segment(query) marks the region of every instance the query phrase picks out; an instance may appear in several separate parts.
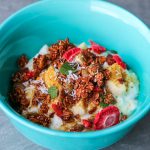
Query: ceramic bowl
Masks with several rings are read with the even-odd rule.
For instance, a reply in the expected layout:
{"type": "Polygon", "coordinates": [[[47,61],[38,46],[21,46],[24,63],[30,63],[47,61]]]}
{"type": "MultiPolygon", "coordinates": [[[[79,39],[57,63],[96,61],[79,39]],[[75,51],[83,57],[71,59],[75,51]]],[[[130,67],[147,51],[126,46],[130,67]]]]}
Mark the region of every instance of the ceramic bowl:
{"type": "Polygon", "coordinates": [[[123,9],[110,3],[98,0],[70,0],[43,0],[24,8],[10,17],[0,25],[0,94],[0,107],[5,113],[13,124],[21,133],[32,141],[42,146],[52,150],[97,150],[108,146],[116,142],[127,134],[134,126],[150,109],[150,80],[149,76],[150,72],[150,30],[138,19],[135,16],[123,9]],[[24,53],[30,57],[34,56],[43,45],[53,43],[60,39],[64,39],[68,36],[72,42],[78,44],[84,41],[87,42],[91,39],[101,44],[110,49],[117,50],[121,56],[127,63],[138,75],[140,82],[140,93],[138,99],[138,106],[135,112],[125,121],[115,126],[99,131],[80,133],[57,131],[42,127],[27,120],[12,109],[9,104],[7,98],[10,82],[11,75],[16,69],[16,61],[19,56],[24,53]]]}

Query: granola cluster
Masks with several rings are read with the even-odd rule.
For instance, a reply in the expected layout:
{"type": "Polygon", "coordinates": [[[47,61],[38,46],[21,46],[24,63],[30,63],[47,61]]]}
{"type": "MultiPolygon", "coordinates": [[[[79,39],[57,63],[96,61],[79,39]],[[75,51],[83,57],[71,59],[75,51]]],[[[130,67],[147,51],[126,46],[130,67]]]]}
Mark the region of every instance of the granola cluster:
{"type": "Polygon", "coordinates": [[[118,56],[114,57],[115,53],[107,52],[105,48],[91,41],[91,47],[87,47],[81,44],[78,48],[67,39],[65,40],[61,40],[51,46],[46,48],[44,53],[40,53],[30,60],[28,60],[26,55],[22,55],[18,61],[19,70],[13,75],[12,80],[13,85],[10,94],[10,101],[13,107],[21,114],[28,119],[40,125],[54,129],[77,132],[102,129],[116,124],[123,120],[127,119],[127,115],[120,115],[121,111],[117,107],[117,101],[116,96],[112,92],[108,85],[109,81],[113,80],[113,73],[111,67],[115,66],[120,67],[122,78],[115,79],[116,84],[123,85],[126,81],[122,74],[125,74],[126,66],[123,62],[119,62],[120,57],[118,56]],[[101,125],[105,123],[105,127],[101,125]]]}

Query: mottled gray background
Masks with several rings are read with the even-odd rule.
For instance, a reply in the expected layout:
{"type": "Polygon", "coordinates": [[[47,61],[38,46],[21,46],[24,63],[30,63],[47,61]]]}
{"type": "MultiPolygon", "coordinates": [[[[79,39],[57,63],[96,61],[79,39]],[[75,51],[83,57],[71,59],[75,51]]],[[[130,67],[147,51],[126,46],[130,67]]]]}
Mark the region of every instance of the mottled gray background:
{"type": "MultiPolygon", "coordinates": [[[[132,131],[125,137],[117,143],[106,149],[107,150],[150,150],[150,112],[144,119],[140,121],[132,131]]],[[[6,116],[0,111],[0,150],[45,150],[45,149],[35,144],[28,140],[19,133],[10,123],[6,116]]],[[[150,26],[150,0],[107,0],[109,1],[119,5],[130,11],[141,19],[148,25],[150,26]]],[[[0,0],[0,23],[4,20],[14,12],[23,7],[36,1],[38,0],[0,0]]]]}

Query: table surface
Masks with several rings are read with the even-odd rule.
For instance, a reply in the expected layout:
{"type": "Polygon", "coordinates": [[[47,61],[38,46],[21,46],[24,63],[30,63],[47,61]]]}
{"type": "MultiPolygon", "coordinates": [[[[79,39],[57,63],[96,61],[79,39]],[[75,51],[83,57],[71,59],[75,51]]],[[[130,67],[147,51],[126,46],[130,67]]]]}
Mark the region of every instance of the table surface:
{"type": "MultiPolygon", "coordinates": [[[[140,150],[150,150],[150,112],[146,117],[141,120],[136,126],[128,135],[118,142],[110,147],[105,149],[106,150],[135,150],[133,149],[140,150]]],[[[10,123],[6,116],[0,110],[0,150],[45,150],[45,149],[33,143],[21,135],[10,123]]],[[[150,0],[107,0],[121,6],[133,13],[141,19],[148,25],[150,26],[150,0]]],[[[0,23],[13,13],[17,11],[19,9],[23,7],[36,1],[38,0],[0,0],[0,23]]]]}

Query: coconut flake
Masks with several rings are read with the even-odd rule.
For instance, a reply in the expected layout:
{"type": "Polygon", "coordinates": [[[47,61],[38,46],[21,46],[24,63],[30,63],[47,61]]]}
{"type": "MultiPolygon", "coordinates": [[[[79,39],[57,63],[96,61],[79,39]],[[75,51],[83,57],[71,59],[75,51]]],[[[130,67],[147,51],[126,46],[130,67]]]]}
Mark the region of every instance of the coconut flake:
{"type": "Polygon", "coordinates": [[[46,85],[41,85],[43,86],[39,86],[38,89],[39,90],[43,93],[46,94],[48,94],[48,89],[44,86],[46,85]]]}
{"type": "Polygon", "coordinates": [[[27,81],[25,82],[21,83],[26,87],[29,85],[29,81],[27,81]]]}
{"type": "Polygon", "coordinates": [[[28,113],[38,113],[39,110],[38,107],[32,106],[34,107],[29,107],[27,110],[28,113]]]}
{"type": "Polygon", "coordinates": [[[61,118],[56,115],[53,115],[55,116],[51,119],[51,123],[50,128],[55,129],[57,129],[61,127],[62,124],[63,126],[63,122],[61,118]]]}
{"type": "Polygon", "coordinates": [[[40,86],[38,86],[38,91],[39,89],[42,93],[47,94],[48,94],[48,90],[45,85],[43,80],[33,80],[32,83],[35,84],[40,84],[40,86]]]}
{"type": "Polygon", "coordinates": [[[78,78],[78,76],[71,71],[67,71],[70,73],[67,75],[67,78],[69,81],[70,84],[70,79],[77,80],[78,78]]]}
{"type": "Polygon", "coordinates": [[[73,97],[77,96],[76,95],[76,90],[73,89],[70,95],[73,97]]]}
{"type": "Polygon", "coordinates": [[[55,73],[58,74],[59,72],[59,70],[54,66],[55,73]]]}
{"type": "Polygon", "coordinates": [[[81,64],[77,63],[77,69],[75,70],[79,71],[83,69],[84,69],[86,68],[79,65],[81,64]]]}
{"type": "Polygon", "coordinates": [[[34,90],[35,88],[35,86],[31,85],[30,85],[23,90],[27,91],[30,90],[34,90]]]}
{"type": "Polygon", "coordinates": [[[104,62],[103,67],[105,69],[107,69],[109,66],[107,62],[104,62]]]}
{"type": "Polygon", "coordinates": [[[33,70],[33,59],[34,58],[30,59],[28,63],[26,64],[25,68],[28,68],[30,71],[33,70]]]}

